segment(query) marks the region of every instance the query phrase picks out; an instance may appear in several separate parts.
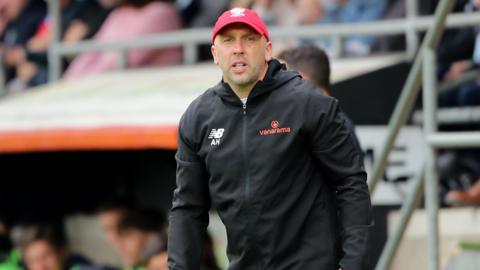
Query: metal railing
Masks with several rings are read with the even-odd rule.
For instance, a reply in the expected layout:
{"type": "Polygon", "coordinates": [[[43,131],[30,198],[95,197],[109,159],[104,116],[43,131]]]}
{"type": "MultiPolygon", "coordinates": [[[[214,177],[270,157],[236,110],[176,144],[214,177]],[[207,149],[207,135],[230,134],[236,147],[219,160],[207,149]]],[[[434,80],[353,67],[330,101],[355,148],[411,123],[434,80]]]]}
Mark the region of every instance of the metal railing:
{"type": "MultiPolygon", "coordinates": [[[[388,126],[387,137],[379,157],[375,159],[379,160],[374,166],[373,171],[368,183],[370,192],[373,193],[377,183],[382,177],[387,163],[387,159],[390,152],[393,147],[396,138],[400,129],[406,122],[408,115],[412,110],[415,101],[419,92],[421,83],[422,65],[422,58],[417,56],[409,73],[406,81],[392,115],[388,126]]],[[[421,55],[426,48],[436,47],[438,44],[444,28],[448,23],[447,16],[452,9],[453,3],[441,1],[438,5],[433,19],[430,26],[424,39],[421,46],[419,55],[421,55]],[[451,6],[446,6],[448,4],[451,6]]]]}
{"type": "Polygon", "coordinates": [[[0,50],[0,97],[3,96],[4,92],[3,88],[6,82],[5,77],[5,71],[3,67],[4,67],[3,62],[4,64],[4,51],[2,50],[0,50]]]}
{"type": "MultiPolygon", "coordinates": [[[[438,124],[457,124],[480,123],[480,106],[473,106],[471,107],[464,107],[446,108],[438,109],[437,118],[438,124]]],[[[480,70],[475,69],[467,72],[457,78],[453,80],[444,82],[438,85],[437,92],[440,94],[449,91],[455,91],[457,87],[463,84],[468,83],[474,82],[480,79],[480,70]]],[[[414,112],[412,119],[413,124],[419,125],[424,123],[423,114],[423,110],[418,110],[414,112]]]]}
{"type": "MultiPolygon", "coordinates": [[[[189,64],[196,62],[197,58],[197,45],[210,43],[211,28],[197,28],[163,33],[133,40],[103,43],[92,41],[83,41],[76,44],[61,44],[59,35],[54,35],[49,51],[50,66],[49,74],[52,82],[60,77],[62,55],[73,55],[85,52],[115,50],[120,54],[119,68],[127,68],[127,53],[129,49],[138,48],[162,48],[182,45],[184,54],[184,63],[189,64]]],[[[384,35],[405,34],[407,38],[407,46],[406,53],[412,60],[418,49],[418,32],[427,30],[434,19],[433,16],[418,17],[417,0],[407,0],[406,18],[401,19],[384,20],[380,22],[350,23],[330,25],[310,25],[295,27],[271,27],[270,31],[272,39],[301,38],[309,38],[330,37],[338,41],[348,36],[361,34],[377,36],[384,35]]],[[[480,13],[475,14],[457,14],[450,16],[447,22],[447,27],[459,27],[480,24],[480,13]]],[[[57,0],[49,0],[49,13],[60,21],[60,14],[57,0]]],[[[343,42],[334,42],[334,51],[341,55],[343,42]]],[[[55,33],[59,33],[59,24],[54,24],[55,33]]]]}
{"type": "MultiPolygon", "coordinates": [[[[127,68],[127,51],[136,48],[163,48],[175,46],[182,46],[184,63],[188,64],[195,63],[197,59],[197,45],[210,43],[211,28],[201,28],[167,32],[152,36],[125,41],[102,43],[93,40],[85,41],[74,44],[65,44],[61,42],[61,31],[60,26],[61,16],[59,0],[48,0],[48,14],[52,21],[53,33],[48,51],[49,69],[49,78],[50,82],[60,79],[62,68],[62,57],[66,55],[74,55],[86,52],[117,50],[120,56],[119,69],[127,68]]],[[[406,56],[412,60],[418,50],[418,32],[427,30],[434,20],[433,16],[418,17],[418,2],[414,0],[406,0],[406,17],[402,19],[382,20],[381,22],[349,23],[330,25],[310,25],[286,28],[280,27],[270,27],[272,39],[303,38],[312,38],[329,37],[335,40],[333,51],[336,52],[336,57],[341,57],[343,43],[341,41],[345,37],[353,35],[369,35],[376,36],[402,34],[406,35],[407,41],[406,56]]],[[[459,27],[480,24],[479,12],[474,14],[455,14],[448,17],[447,27],[459,27]]],[[[4,84],[0,82],[0,93],[2,93],[4,84]]]]}
{"type": "MultiPolygon", "coordinates": [[[[444,91],[449,87],[454,87],[461,81],[439,86],[436,77],[436,56],[435,51],[440,37],[444,30],[446,17],[453,7],[454,0],[442,0],[439,4],[435,13],[435,22],[429,30],[420,50],[419,56],[416,60],[410,72],[400,98],[390,121],[388,133],[380,158],[374,169],[373,177],[369,179],[371,184],[369,188],[373,192],[376,183],[384,171],[387,158],[401,126],[405,124],[406,117],[412,110],[413,102],[417,97],[420,86],[420,79],[423,75],[423,117],[424,133],[426,144],[426,154],[424,163],[419,173],[415,178],[410,192],[401,208],[399,221],[393,236],[389,237],[384,249],[376,266],[376,270],[388,269],[411,216],[413,212],[418,206],[423,188],[422,184],[424,181],[425,201],[427,212],[427,226],[428,236],[427,241],[428,255],[427,266],[429,270],[439,270],[439,253],[438,210],[439,205],[438,190],[438,177],[436,165],[437,148],[457,148],[480,147],[480,132],[438,132],[437,107],[437,96],[440,90],[444,91]]],[[[468,74],[463,80],[475,78],[474,75],[468,74]]]]}

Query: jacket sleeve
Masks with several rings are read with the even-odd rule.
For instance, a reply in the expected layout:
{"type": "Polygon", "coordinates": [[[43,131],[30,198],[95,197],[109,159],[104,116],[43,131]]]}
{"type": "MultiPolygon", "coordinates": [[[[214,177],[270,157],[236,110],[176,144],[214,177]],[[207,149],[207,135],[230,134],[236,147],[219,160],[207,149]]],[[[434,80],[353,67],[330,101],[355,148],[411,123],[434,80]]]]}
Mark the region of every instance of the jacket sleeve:
{"type": "Polygon", "coordinates": [[[178,149],[175,157],[177,162],[176,181],[177,186],[174,192],[172,206],[170,216],[168,254],[168,264],[170,270],[196,270],[200,269],[201,259],[206,231],[209,220],[208,212],[210,207],[210,200],[207,183],[208,179],[207,173],[204,165],[183,133],[183,126],[181,121],[179,132],[178,145],[178,149]]]}
{"type": "Polygon", "coordinates": [[[339,216],[341,245],[343,255],[340,259],[339,266],[345,270],[358,270],[367,268],[369,228],[373,225],[370,198],[366,181],[366,173],[364,169],[361,151],[355,142],[353,135],[346,125],[346,120],[339,108],[337,100],[327,97],[322,97],[315,95],[309,99],[306,113],[309,125],[309,143],[312,147],[312,154],[318,162],[322,173],[334,189],[339,216]]]}

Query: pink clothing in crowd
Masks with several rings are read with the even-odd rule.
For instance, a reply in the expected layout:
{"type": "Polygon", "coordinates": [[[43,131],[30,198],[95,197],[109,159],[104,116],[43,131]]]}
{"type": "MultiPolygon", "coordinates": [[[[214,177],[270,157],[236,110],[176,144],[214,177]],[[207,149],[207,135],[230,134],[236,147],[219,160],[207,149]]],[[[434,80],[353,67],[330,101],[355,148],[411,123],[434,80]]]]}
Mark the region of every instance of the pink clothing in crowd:
{"type": "MultiPolygon", "coordinates": [[[[104,42],[129,40],[162,32],[176,30],[181,28],[181,19],[174,6],[167,3],[155,1],[139,8],[128,6],[121,6],[117,8],[109,15],[97,34],[95,35],[94,40],[104,42]]],[[[64,74],[64,78],[69,79],[76,79],[91,74],[98,74],[109,70],[113,70],[117,68],[119,63],[119,54],[115,51],[107,52],[95,52],[82,54],[76,57],[64,74]]],[[[128,53],[128,68],[137,67],[171,65],[181,63],[182,55],[182,49],[178,48],[154,49],[131,49],[128,53]]]]}

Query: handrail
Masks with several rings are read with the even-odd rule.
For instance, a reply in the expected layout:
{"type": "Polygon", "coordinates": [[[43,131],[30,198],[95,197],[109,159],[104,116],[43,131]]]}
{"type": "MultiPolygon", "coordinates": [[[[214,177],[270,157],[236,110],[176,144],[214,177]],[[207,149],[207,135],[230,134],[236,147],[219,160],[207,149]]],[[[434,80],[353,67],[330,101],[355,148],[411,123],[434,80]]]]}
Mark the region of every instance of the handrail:
{"type": "MultiPolygon", "coordinates": [[[[73,55],[85,52],[115,50],[124,55],[128,49],[137,48],[161,48],[175,46],[184,46],[184,62],[190,64],[196,62],[196,45],[211,42],[211,28],[196,28],[162,33],[150,36],[127,41],[109,42],[84,41],[74,44],[65,44],[57,42],[52,43],[49,53],[53,64],[49,65],[50,70],[49,74],[55,74],[50,78],[53,80],[60,78],[58,73],[60,62],[58,59],[63,55],[73,55]]],[[[382,23],[374,22],[352,23],[342,23],[333,25],[309,25],[294,27],[282,27],[274,26],[270,28],[271,37],[275,39],[296,38],[318,38],[322,36],[331,37],[336,39],[355,34],[379,35],[406,34],[410,31],[423,31],[428,29],[435,18],[432,16],[424,16],[420,17],[410,17],[406,19],[401,19],[383,20],[382,23]]],[[[453,14],[447,21],[448,27],[456,27],[480,24],[480,13],[474,13],[472,14],[453,14]]],[[[410,57],[413,57],[412,51],[416,51],[416,47],[412,49],[409,46],[410,57]]],[[[414,46],[414,42],[409,42],[410,46],[414,46]]],[[[338,41],[335,45],[340,46],[338,41]]],[[[340,51],[338,48],[333,51],[340,51]]]]}
{"type": "Polygon", "coordinates": [[[418,5],[417,0],[406,0],[405,4],[406,8],[406,20],[407,18],[406,27],[406,46],[407,54],[409,59],[413,59],[418,49],[420,41],[419,40],[418,34],[415,28],[415,25],[413,21],[418,15],[418,5]]]}
{"type": "MultiPolygon", "coordinates": [[[[424,101],[426,124],[424,128],[426,132],[435,132],[436,124],[436,105],[435,105],[437,93],[433,93],[436,87],[436,82],[434,76],[434,64],[431,64],[434,56],[433,48],[437,47],[440,38],[444,30],[447,16],[453,8],[454,0],[441,0],[438,5],[435,12],[435,19],[425,38],[422,43],[419,54],[414,63],[408,76],[400,97],[395,107],[389,123],[387,135],[378,161],[374,166],[373,175],[369,180],[369,191],[373,192],[376,184],[383,173],[385,168],[388,156],[393,146],[401,126],[405,124],[408,115],[412,109],[420,88],[422,73],[423,77],[424,87],[428,89],[424,94],[424,101]]],[[[434,164],[435,160],[435,151],[430,144],[426,149],[427,155],[424,166],[426,166],[421,168],[425,175],[425,191],[428,214],[428,265],[428,270],[438,270],[438,186],[435,182],[437,178],[434,164]]],[[[401,218],[394,236],[389,238],[383,251],[379,261],[376,266],[376,270],[381,270],[388,269],[390,263],[398,246],[399,241],[403,234],[407,223],[413,210],[416,206],[415,201],[415,197],[412,192],[409,197],[408,203],[402,207],[401,218]]],[[[415,182],[415,194],[420,190],[421,176],[415,182]]]]}
{"type": "MultiPolygon", "coordinates": [[[[480,106],[474,106],[470,107],[463,107],[447,108],[437,109],[437,120],[439,124],[459,124],[480,123],[480,106]]],[[[419,125],[424,123],[423,116],[423,110],[418,110],[414,112],[412,119],[413,124],[419,125]]]]}
{"type": "MultiPolygon", "coordinates": [[[[426,139],[427,143],[424,150],[426,158],[424,176],[425,180],[425,205],[427,212],[427,228],[428,232],[427,243],[427,269],[432,270],[439,270],[439,236],[438,219],[439,197],[438,171],[436,166],[437,152],[435,148],[426,139]]],[[[436,115],[437,109],[437,80],[436,75],[437,67],[435,50],[436,46],[432,46],[425,47],[421,56],[423,63],[423,89],[422,93],[425,121],[423,125],[424,137],[427,137],[431,134],[436,132],[438,128],[436,115]]],[[[445,0],[445,6],[453,7],[453,0],[445,0]]]]}
{"type": "MultiPolygon", "coordinates": [[[[57,44],[59,53],[66,55],[71,55],[91,51],[101,51],[140,48],[144,49],[151,48],[158,48],[196,43],[198,44],[211,42],[211,28],[196,28],[167,32],[126,41],[104,42],[99,42],[92,40],[83,41],[73,44],[57,44]]],[[[333,25],[307,25],[295,27],[284,27],[274,26],[270,27],[270,34],[272,39],[299,38],[317,38],[320,36],[327,37],[357,35],[374,35],[401,34],[405,33],[406,25],[406,19],[394,19],[390,20],[384,20],[380,23],[376,22],[348,23],[340,23],[333,25]]],[[[447,27],[459,27],[480,24],[480,12],[468,14],[451,14],[447,20],[447,27]]],[[[413,27],[416,31],[428,30],[431,26],[434,20],[434,16],[423,16],[411,20],[413,27]]]]}
{"type": "Polygon", "coordinates": [[[5,93],[5,87],[4,87],[6,82],[5,81],[4,64],[3,66],[4,61],[3,57],[4,51],[0,49],[0,64],[1,62],[0,69],[0,97],[4,95],[5,93]]]}
{"type": "MultiPolygon", "coordinates": [[[[382,176],[386,167],[388,155],[393,147],[396,138],[400,129],[406,122],[408,115],[411,111],[420,89],[422,70],[422,57],[417,57],[409,73],[398,101],[393,112],[389,122],[387,134],[379,157],[376,158],[377,162],[374,165],[373,171],[368,183],[369,189],[372,194],[374,191],[377,183],[382,176]]],[[[442,0],[438,4],[431,27],[429,27],[425,38],[422,43],[419,54],[422,56],[425,49],[437,46],[444,29],[447,16],[453,8],[453,0],[442,0]]]]}
{"type": "Polygon", "coordinates": [[[394,230],[393,231],[393,235],[389,236],[388,240],[385,244],[384,248],[375,267],[375,270],[383,270],[388,269],[393,260],[393,257],[398,248],[400,242],[407,227],[409,221],[413,212],[420,204],[424,189],[424,181],[425,161],[423,161],[418,173],[414,177],[412,180],[412,184],[409,191],[407,196],[400,210],[399,219],[394,230]]]}
{"type": "Polygon", "coordinates": [[[48,14],[51,21],[52,29],[52,34],[50,38],[50,45],[48,49],[48,78],[50,82],[56,80],[61,76],[62,68],[62,61],[61,54],[58,54],[56,44],[60,44],[58,43],[61,42],[61,30],[60,23],[62,19],[62,15],[60,9],[60,1],[56,0],[48,0],[48,14]]]}
{"type": "MultiPolygon", "coordinates": [[[[473,106],[471,107],[441,108],[437,110],[437,120],[439,124],[458,124],[465,123],[480,122],[480,106],[473,106]]],[[[462,75],[458,78],[454,80],[444,82],[438,85],[437,93],[441,93],[453,90],[457,87],[465,83],[474,81],[480,78],[480,70],[472,70],[462,75]]],[[[416,110],[412,116],[412,120],[413,124],[423,124],[423,110],[416,110]]]]}

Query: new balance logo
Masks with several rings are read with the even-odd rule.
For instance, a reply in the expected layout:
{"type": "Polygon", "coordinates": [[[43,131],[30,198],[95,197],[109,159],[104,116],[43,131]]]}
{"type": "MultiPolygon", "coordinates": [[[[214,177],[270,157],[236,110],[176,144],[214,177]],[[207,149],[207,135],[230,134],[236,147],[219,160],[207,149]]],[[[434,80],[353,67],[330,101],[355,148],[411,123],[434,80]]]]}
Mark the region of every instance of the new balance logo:
{"type": "Polygon", "coordinates": [[[211,144],[212,145],[218,145],[220,144],[220,140],[222,137],[224,132],[224,128],[220,128],[218,129],[212,129],[208,137],[208,139],[212,139],[211,144]]]}

